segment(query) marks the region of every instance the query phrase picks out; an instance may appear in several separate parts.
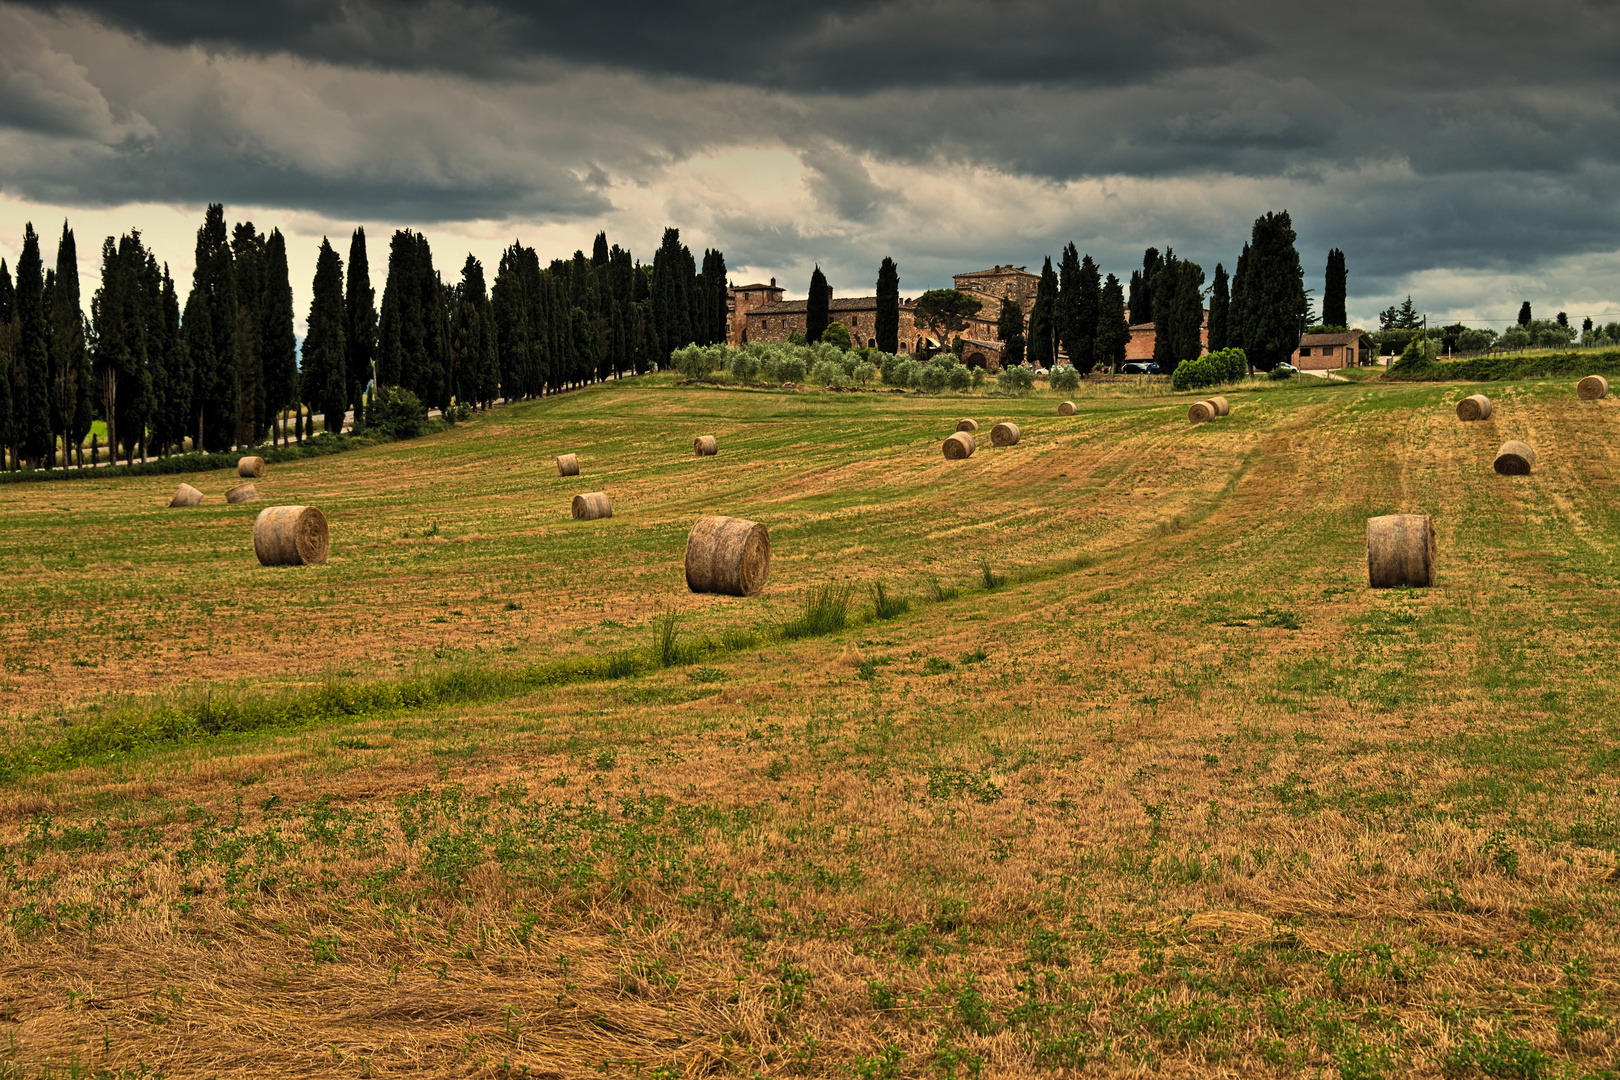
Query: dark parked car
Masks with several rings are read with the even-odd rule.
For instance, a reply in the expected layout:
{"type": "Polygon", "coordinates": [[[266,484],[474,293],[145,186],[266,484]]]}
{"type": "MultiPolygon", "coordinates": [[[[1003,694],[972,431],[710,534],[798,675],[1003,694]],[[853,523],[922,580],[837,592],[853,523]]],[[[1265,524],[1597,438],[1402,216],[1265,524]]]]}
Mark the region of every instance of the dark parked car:
{"type": "Polygon", "coordinates": [[[1148,374],[1150,366],[1146,364],[1137,362],[1130,362],[1122,365],[1119,370],[1121,374],[1148,374]]]}
{"type": "Polygon", "coordinates": [[[1160,374],[1162,369],[1155,363],[1151,363],[1147,365],[1147,374],[1160,374]]]}

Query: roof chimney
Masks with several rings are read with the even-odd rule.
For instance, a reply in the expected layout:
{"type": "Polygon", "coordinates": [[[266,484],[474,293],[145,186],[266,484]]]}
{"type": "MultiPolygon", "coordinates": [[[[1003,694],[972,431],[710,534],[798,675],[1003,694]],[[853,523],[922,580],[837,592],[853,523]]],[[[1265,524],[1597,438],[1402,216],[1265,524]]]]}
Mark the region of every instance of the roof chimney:
{"type": "Polygon", "coordinates": [[[777,280],[774,276],[770,278],[770,286],[774,288],[777,284],[777,280]]]}

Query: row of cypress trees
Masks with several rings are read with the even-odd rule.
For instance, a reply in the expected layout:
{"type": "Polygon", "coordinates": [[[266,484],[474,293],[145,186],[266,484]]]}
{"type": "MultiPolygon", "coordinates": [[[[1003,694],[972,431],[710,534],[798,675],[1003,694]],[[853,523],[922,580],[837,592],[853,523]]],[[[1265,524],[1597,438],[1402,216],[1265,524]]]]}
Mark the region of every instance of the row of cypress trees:
{"type": "Polygon", "coordinates": [[[298,362],[286,243],[279,229],[264,235],[249,222],[228,227],[222,204],[210,204],[197,234],[195,268],[182,316],[175,283],[137,231],[103,242],[100,284],[87,320],[82,310],[75,237],[65,222],[54,270],[43,266],[38,236],[28,224],[15,276],[0,259],[0,439],[7,467],[56,465],[58,444],[67,458],[83,464],[83,443],[96,418],[107,422],[107,445],[129,458],[192,446],[216,452],[256,444],[283,427],[274,421],[288,410],[323,415],[326,430],[340,430],[346,410],[360,407],[369,384],[403,387],[428,406],[489,406],[498,398],[530,397],[667,364],[671,351],[689,343],[712,344],[727,337],[727,281],[723,253],[705,250],[701,267],[670,228],[649,266],[598,234],[589,259],[581,252],[542,269],[536,252],[517,243],[505,251],[492,285],[478,259],[468,254],[458,281],[443,282],[426,236],[404,229],[392,236],[380,312],[371,282],[364,229],[351,235],[347,266],[325,238],[318,255],[302,361],[298,362]]]}
{"type": "MultiPolygon", "coordinates": [[[[1082,257],[1072,242],[1061,253],[1058,270],[1054,270],[1050,256],[1045,259],[1022,341],[1004,352],[1003,364],[1014,363],[1018,345],[1023,343],[1028,362],[1034,366],[1050,368],[1057,364],[1059,348],[1068,356],[1068,362],[1084,372],[1099,364],[1112,367],[1123,361],[1129,337],[1123,286],[1114,274],[1103,275],[1089,253],[1082,257]]],[[[997,326],[1004,343],[1009,343],[1011,323],[997,326]]]]}

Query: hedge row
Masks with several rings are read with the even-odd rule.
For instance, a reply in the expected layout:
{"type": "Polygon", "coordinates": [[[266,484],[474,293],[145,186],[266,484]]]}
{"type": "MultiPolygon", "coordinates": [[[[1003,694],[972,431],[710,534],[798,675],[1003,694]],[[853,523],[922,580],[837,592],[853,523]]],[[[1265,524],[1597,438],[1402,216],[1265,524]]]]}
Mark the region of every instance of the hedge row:
{"type": "Polygon", "coordinates": [[[1599,352],[1572,352],[1531,355],[1503,355],[1479,357],[1458,361],[1403,359],[1396,362],[1384,376],[1387,381],[1452,381],[1475,382],[1546,378],[1579,378],[1593,374],[1620,377],[1620,349],[1599,352]]]}

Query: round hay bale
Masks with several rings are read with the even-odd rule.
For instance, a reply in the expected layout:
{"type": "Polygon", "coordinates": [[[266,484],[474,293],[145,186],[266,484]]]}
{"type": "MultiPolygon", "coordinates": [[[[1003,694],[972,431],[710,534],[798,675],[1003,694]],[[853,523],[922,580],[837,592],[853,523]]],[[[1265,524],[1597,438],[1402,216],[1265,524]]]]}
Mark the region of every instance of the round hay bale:
{"type": "Polygon", "coordinates": [[[959,432],[976,432],[979,428],[977,421],[972,419],[962,419],[958,424],[955,430],[959,432]]]}
{"type": "Polygon", "coordinates": [[[744,519],[710,515],[699,518],[690,533],[685,556],[686,579],[690,591],[752,597],[764,587],[769,574],[770,548],[767,529],[762,524],[744,519]]]}
{"type": "Polygon", "coordinates": [[[1058,415],[1063,416],[1073,416],[1076,412],[1076,405],[1071,401],[1063,401],[1058,407],[1058,415]]]}
{"type": "Polygon", "coordinates": [[[972,456],[976,449],[976,440],[973,435],[959,430],[946,439],[943,445],[943,452],[946,460],[964,460],[972,456]]]}
{"type": "Polygon", "coordinates": [[[718,448],[716,438],[712,435],[701,435],[694,440],[695,456],[712,456],[717,454],[718,448]]]}
{"type": "Polygon", "coordinates": [[[1481,421],[1489,418],[1492,410],[1492,404],[1489,398],[1481,394],[1476,394],[1465,398],[1458,402],[1456,409],[1458,419],[1462,421],[1481,421]]]}
{"type": "Polygon", "coordinates": [[[170,501],[169,507],[187,507],[199,505],[202,500],[202,492],[188,484],[181,483],[170,501]]]}
{"type": "Polygon", "coordinates": [[[1494,471],[1501,475],[1529,475],[1535,463],[1536,457],[1534,450],[1527,444],[1516,440],[1510,440],[1501,446],[1493,463],[1494,471]]]}
{"type": "Polygon", "coordinates": [[[1215,408],[1215,416],[1222,417],[1229,415],[1230,411],[1230,405],[1227,399],[1223,396],[1217,396],[1206,400],[1215,408]]]}
{"type": "Polygon", "coordinates": [[[227,503],[233,504],[259,501],[259,496],[253,483],[243,483],[228,489],[225,494],[227,503]]]}
{"type": "Polygon", "coordinates": [[[263,509],[256,518],[253,534],[254,551],[263,566],[295,565],[316,565],[326,562],[329,551],[329,536],[326,518],[318,508],[304,506],[280,506],[263,509]]]}
{"type": "Polygon", "coordinates": [[[252,479],[261,478],[265,475],[265,463],[262,457],[252,456],[244,456],[239,459],[237,468],[239,477],[252,479]]]}
{"type": "Polygon", "coordinates": [[[1369,518],[1367,535],[1369,582],[1371,588],[1410,587],[1428,587],[1433,584],[1436,553],[1436,541],[1431,519],[1426,515],[1401,514],[1369,518]]]}
{"type": "Polygon", "coordinates": [[[557,456],[556,463],[559,476],[579,476],[579,466],[576,454],[570,453],[557,456]]]}
{"type": "Polygon", "coordinates": [[[1216,407],[1212,402],[1206,400],[1194,403],[1189,409],[1188,417],[1190,422],[1195,424],[1205,422],[1218,415],[1216,407]]]}
{"type": "Polygon", "coordinates": [[[1581,379],[1576,387],[1579,400],[1598,400],[1607,396],[1609,385],[1605,377],[1598,375],[1592,375],[1581,379]]]}
{"type": "Polygon", "coordinates": [[[572,517],[576,520],[594,520],[612,517],[611,502],[607,494],[602,492],[591,492],[573,496],[571,507],[572,517]]]}
{"type": "Polygon", "coordinates": [[[996,446],[1010,446],[1018,443],[1021,437],[1020,427],[1014,422],[1003,422],[996,425],[992,430],[991,434],[992,444],[996,446]]]}

